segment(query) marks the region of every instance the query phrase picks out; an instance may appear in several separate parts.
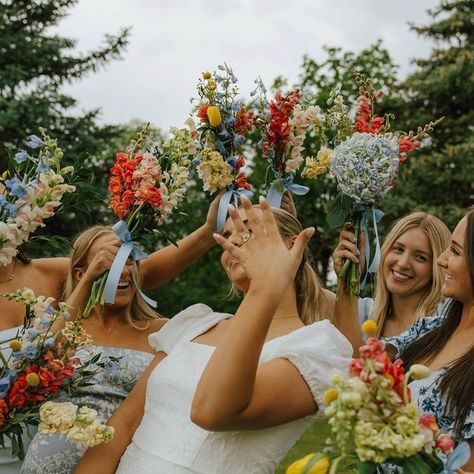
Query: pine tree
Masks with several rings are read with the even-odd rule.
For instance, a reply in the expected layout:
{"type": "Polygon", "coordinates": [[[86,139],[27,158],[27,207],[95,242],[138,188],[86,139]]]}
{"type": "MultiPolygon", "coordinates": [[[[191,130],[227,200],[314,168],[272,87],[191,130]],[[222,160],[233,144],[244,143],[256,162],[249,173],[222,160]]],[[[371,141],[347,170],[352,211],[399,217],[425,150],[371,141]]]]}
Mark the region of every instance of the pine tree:
{"type": "Polygon", "coordinates": [[[433,133],[430,146],[413,154],[402,167],[400,178],[394,191],[387,201],[387,209],[394,218],[411,211],[416,207],[424,209],[439,216],[452,228],[474,201],[474,53],[474,0],[469,0],[443,1],[435,10],[429,11],[434,21],[429,25],[411,27],[420,35],[435,40],[436,45],[429,58],[416,60],[417,70],[407,78],[401,86],[401,100],[397,105],[397,124],[402,131],[444,116],[444,120],[433,133]]]}
{"type": "Polygon", "coordinates": [[[117,134],[118,128],[96,124],[98,110],[92,110],[80,116],[71,112],[77,100],[61,91],[63,85],[78,80],[87,73],[93,72],[111,60],[119,58],[127,43],[128,30],[124,29],[114,36],[107,35],[103,46],[87,54],[72,53],[77,41],[59,35],[51,30],[69,11],[78,0],[0,0],[0,169],[5,167],[8,149],[13,150],[24,147],[24,138],[30,134],[38,134],[38,127],[44,127],[52,137],[56,137],[65,154],[65,164],[74,164],[79,168],[77,200],[81,205],[72,212],[70,206],[67,212],[48,223],[46,232],[69,237],[86,226],[99,221],[98,212],[101,208],[97,204],[105,195],[105,187],[90,182],[92,176],[102,184],[106,174],[102,154],[117,134]]]}

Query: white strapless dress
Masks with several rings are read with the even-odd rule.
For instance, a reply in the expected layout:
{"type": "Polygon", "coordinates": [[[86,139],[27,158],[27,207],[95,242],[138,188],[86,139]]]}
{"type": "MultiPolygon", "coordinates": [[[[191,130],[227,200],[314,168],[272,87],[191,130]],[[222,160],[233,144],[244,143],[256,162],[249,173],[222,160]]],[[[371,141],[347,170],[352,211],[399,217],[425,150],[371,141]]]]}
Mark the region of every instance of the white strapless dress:
{"type": "MultiPolygon", "coordinates": [[[[250,431],[222,432],[209,432],[192,423],[189,415],[194,392],[206,365],[215,347],[190,342],[223,319],[231,317],[227,314],[215,313],[205,305],[194,305],[179,313],[158,332],[150,336],[150,342],[156,350],[167,353],[167,357],[158,365],[150,376],[147,388],[144,417],[122,459],[116,472],[122,474],[224,474],[271,474],[290,448],[313,421],[316,416],[310,416],[271,428],[250,431]]],[[[282,337],[269,341],[265,345],[260,359],[262,363],[277,358],[285,358],[294,364],[308,384],[321,411],[324,407],[323,394],[329,386],[329,377],[334,368],[346,373],[353,350],[346,338],[328,321],[322,321],[302,328],[282,337]]]]}
{"type": "MultiPolygon", "coordinates": [[[[5,448],[0,447],[0,474],[19,474],[22,463],[18,458],[13,458],[11,454],[11,445],[9,439],[5,438],[5,448]]],[[[6,360],[10,355],[9,342],[12,339],[16,338],[23,326],[19,326],[0,331],[0,349],[1,351],[6,360]]],[[[25,452],[31,441],[31,438],[37,431],[36,427],[30,427],[30,431],[31,437],[26,434],[24,435],[23,440],[25,447],[25,452]]]]}

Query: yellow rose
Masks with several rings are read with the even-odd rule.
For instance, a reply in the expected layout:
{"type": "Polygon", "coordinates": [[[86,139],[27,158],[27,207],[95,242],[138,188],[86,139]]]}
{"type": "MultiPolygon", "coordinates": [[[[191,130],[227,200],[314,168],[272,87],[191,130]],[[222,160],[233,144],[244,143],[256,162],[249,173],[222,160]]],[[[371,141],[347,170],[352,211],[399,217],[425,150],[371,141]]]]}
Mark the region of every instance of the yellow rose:
{"type": "Polygon", "coordinates": [[[292,463],[286,470],[286,474],[327,474],[330,465],[328,457],[322,454],[318,453],[312,453],[292,463]]]}
{"type": "Polygon", "coordinates": [[[11,341],[10,340],[9,347],[14,351],[18,351],[22,349],[22,344],[20,340],[16,339],[15,339],[11,341]]]}
{"type": "Polygon", "coordinates": [[[217,85],[218,84],[214,81],[209,81],[208,84],[207,83],[209,89],[214,90],[216,89],[217,85]]]}
{"type": "Polygon", "coordinates": [[[207,115],[209,122],[212,127],[217,127],[221,124],[222,120],[220,112],[217,106],[209,106],[207,110],[207,115]]]}
{"type": "Polygon", "coordinates": [[[205,71],[201,73],[203,74],[202,75],[203,79],[207,80],[211,78],[212,76],[212,75],[209,71],[205,71]]]}
{"type": "Polygon", "coordinates": [[[372,320],[367,320],[362,324],[361,328],[363,332],[363,333],[370,337],[372,337],[376,335],[378,327],[376,322],[372,320]]]}
{"type": "Polygon", "coordinates": [[[330,388],[324,393],[323,398],[323,399],[327,406],[328,405],[333,401],[337,399],[338,397],[338,392],[336,389],[332,388],[330,388]]]}
{"type": "Polygon", "coordinates": [[[37,373],[29,373],[26,377],[26,382],[27,382],[29,386],[35,387],[39,385],[40,383],[40,379],[37,373]]]}

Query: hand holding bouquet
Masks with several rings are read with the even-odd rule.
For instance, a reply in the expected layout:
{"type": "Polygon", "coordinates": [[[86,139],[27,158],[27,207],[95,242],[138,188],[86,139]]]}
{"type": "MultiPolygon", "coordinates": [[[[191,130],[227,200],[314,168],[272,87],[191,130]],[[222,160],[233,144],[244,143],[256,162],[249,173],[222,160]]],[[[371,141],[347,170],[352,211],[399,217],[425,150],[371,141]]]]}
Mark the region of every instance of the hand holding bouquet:
{"type": "Polygon", "coordinates": [[[204,72],[197,86],[199,96],[195,110],[200,123],[197,128],[198,138],[198,153],[194,161],[199,176],[204,184],[204,190],[213,193],[220,190],[227,191],[221,196],[217,219],[217,229],[221,230],[224,226],[228,204],[232,201],[236,207],[241,195],[252,196],[243,168],[245,164],[243,153],[244,144],[248,135],[254,128],[253,111],[248,111],[238,98],[237,80],[231,68],[226,65],[219,65],[217,73],[204,72]]]}

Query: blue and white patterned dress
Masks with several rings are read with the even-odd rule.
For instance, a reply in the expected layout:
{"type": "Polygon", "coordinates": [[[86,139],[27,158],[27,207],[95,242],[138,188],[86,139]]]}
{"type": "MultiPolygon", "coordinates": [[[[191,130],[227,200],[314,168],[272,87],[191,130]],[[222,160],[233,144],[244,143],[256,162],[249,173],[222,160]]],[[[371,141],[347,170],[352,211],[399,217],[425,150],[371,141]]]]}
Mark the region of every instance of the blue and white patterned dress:
{"type": "MultiPolygon", "coordinates": [[[[86,405],[96,410],[102,420],[106,421],[127,396],[153,358],[153,354],[130,349],[93,345],[77,350],[77,356],[84,361],[89,360],[97,354],[101,354],[101,361],[111,361],[104,370],[100,370],[93,378],[94,384],[82,390],[83,396],[61,401],[70,401],[80,406],[86,405]],[[118,362],[113,360],[119,358],[118,362]]],[[[62,435],[49,435],[37,433],[32,441],[21,469],[21,474],[68,474],[73,472],[86,448],[71,443],[62,435]]]]}
{"type": "MultiPolygon", "coordinates": [[[[474,439],[474,404],[472,404],[459,435],[456,435],[454,428],[456,417],[454,413],[445,413],[446,403],[446,399],[439,390],[439,382],[446,368],[441,368],[432,372],[429,377],[421,380],[412,381],[409,385],[411,393],[412,399],[417,401],[419,412],[434,415],[441,430],[448,434],[459,442],[464,440],[468,441],[474,439]]],[[[383,339],[385,344],[393,346],[397,351],[396,357],[400,356],[411,344],[428,333],[440,326],[444,319],[445,313],[432,317],[426,318],[422,318],[406,331],[400,335],[386,338],[383,339]]],[[[400,467],[384,465],[382,472],[386,474],[402,473],[400,467]]]]}

